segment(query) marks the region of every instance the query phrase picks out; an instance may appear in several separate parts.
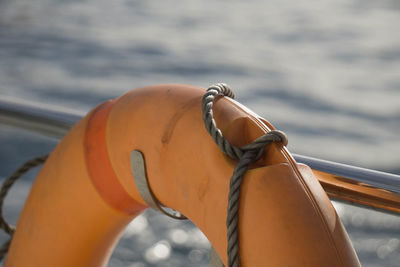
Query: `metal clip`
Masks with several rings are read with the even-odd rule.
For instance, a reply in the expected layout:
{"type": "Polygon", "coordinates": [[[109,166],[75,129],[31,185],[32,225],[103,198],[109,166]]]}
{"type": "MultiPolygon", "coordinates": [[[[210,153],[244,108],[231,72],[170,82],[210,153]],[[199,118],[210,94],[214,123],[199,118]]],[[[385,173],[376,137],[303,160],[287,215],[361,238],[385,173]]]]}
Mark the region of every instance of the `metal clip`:
{"type": "Polygon", "coordinates": [[[137,150],[133,150],[130,156],[133,175],[136,185],[141,196],[148,206],[154,209],[159,211],[172,218],[180,220],[186,220],[187,218],[179,212],[164,206],[160,203],[151,190],[149,184],[146,173],[145,165],[145,161],[142,153],[137,150]],[[171,210],[172,212],[168,211],[171,210]]]}

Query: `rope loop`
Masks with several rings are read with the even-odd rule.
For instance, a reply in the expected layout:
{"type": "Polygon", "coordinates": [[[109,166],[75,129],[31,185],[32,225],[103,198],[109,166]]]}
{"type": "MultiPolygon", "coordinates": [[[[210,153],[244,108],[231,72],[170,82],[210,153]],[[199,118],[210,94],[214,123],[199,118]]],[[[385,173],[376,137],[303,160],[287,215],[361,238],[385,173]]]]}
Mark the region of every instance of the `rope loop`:
{"type": "Polygon", "coordinates": [[[226,96],[234,99],[234,94],[230,87],[223,83],[219,83],[209,87],[206,92],[203,96],[202,100],[202,104],[203,120],[209,133],[222,151],[230,157],[234,159],[238,159],[242,156],[243,152],[241,149],[229,143],[229,141],[224,138],[220,129],[216,125],[213,115],[213,109],[212,111],[214,100],[219,96],[226,96]]]}
{"type": "Polygon", "coordinates": [[[231,88],[227,85],[223,83],[217,83],[217,84],[210,86],[207,90],[202,99],[202,105],[203,119],[206,129],[209,133],[215,142],[224,153],[233,159],[239,160],[243,155],[247,151],[251,150],[255,150],[259,151],[256,158],[258,160],[261,156],[262,152],[265,146],[272,142],[281,142],[285,147],[288,143],[288,139],[285,133],[281,131],[277,130],[273,130],[258,138],[251,143],[242,147],[238,147],[231,144],[228,140],[224,138],[220,129],[216,125],[215,120],[213,116],[213,104],[215,100],[218,96],[226,96],[234,99],[234,94],[231,88]]]}
{"type": "Polygon", "coordinates": [[[228,196],[228,203],[226,224],[228,231],[227,240],[228,238],[228,246],[227,250],[228,258],[228,267],[240,267],[238,231],[238,219],[240,188],[244,175],[250,164],[259,160],[262,156],[266,146],[273,142],[280,142],[285,147],[288,143],[288,138],[284,132],[277,130],[273,130],[259,137],[251,143],[242,147],[237,147],[233,145],[223,136],[221,131],[216,125],[213,115],[213,103],[217,96],[226,96],[234,99],[234,94],[230,87],[222,82],[209,87],[203,96],[202,101],[202,105],[203,119],[206,129],[220,149],[224,153],[233,159],[239,160],[234,169],[233,175],[230,180],[230,188],[228,196]]]}

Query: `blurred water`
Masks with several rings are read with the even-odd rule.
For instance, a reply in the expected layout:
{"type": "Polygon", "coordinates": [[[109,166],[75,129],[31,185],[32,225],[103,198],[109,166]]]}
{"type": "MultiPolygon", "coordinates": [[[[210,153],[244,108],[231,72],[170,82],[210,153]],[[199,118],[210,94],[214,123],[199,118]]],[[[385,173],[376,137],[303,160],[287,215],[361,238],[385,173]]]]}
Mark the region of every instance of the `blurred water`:
{"type": "MultiPolygon", "coordinates": [[[[297,153],[400,174],[400,104],[400,3],[393,0],[373,1],[369,0],[333,1],[230,1],[136,1],[130,0],[98,1],[0,0],[0,94],[64,106],[86,111],[101,101],[118,96],[131,88],[158,83],[187,83],[205,87],[215,82],[224,81],[234,88],[238,100],[289,134],[289,149],[297,153]]],[[[208,262],[208,244],[191,224],[174,222],[149,211],[137,222],[130,226],[113,255],[109,266],[205,266],[208,262]]],[[[337,203],[336,207],[353,241],[363,266],[397,266],[400,259],[400,218],[367,211],[337,203]]],[[[0,125],[0,176],[5,177],[26,159],[51,150],[57,144],[55,140],[0,125]]],[[[15,221],[29,182],[20,182],[7,201],[9,207],[7,216],[15,221]]]]}

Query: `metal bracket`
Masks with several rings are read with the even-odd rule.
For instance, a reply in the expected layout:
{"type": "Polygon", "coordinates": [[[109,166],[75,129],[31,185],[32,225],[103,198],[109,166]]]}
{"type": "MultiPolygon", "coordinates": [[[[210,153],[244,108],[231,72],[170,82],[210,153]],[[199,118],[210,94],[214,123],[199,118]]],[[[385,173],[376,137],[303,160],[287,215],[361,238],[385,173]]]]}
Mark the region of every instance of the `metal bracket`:
{"type": "Polygon", "coordinates": [[[170,217],[175,219],[182,220],[186,220],[187,218],[179,212],[164,206],[160,203],[151,190],[149,184],[146,173],[145,162],[142,152],[137,150],[133,150],[130,155],[131,163],[131,167],[133,174],[134,179],[137,188],[142,198],[146,203],[150,207],[161,212],[170,217]]]}

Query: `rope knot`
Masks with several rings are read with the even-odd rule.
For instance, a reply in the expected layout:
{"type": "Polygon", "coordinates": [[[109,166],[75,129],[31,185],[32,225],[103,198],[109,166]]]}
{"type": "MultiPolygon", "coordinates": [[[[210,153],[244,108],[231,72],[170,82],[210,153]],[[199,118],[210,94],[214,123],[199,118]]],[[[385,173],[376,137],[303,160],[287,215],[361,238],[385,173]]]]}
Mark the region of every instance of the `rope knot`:
{"type": "Polygon", "coordinates": [[[240,148],[243,152],[252,151],[256,151],[253,163],[261,158],[265,148],[267,146],[272,142],[281,142],[285,147],[288,143],[288,139],[285,133],[281,131],[277,130],[273,130],[259,137],[251,143],[240,148]]]}

